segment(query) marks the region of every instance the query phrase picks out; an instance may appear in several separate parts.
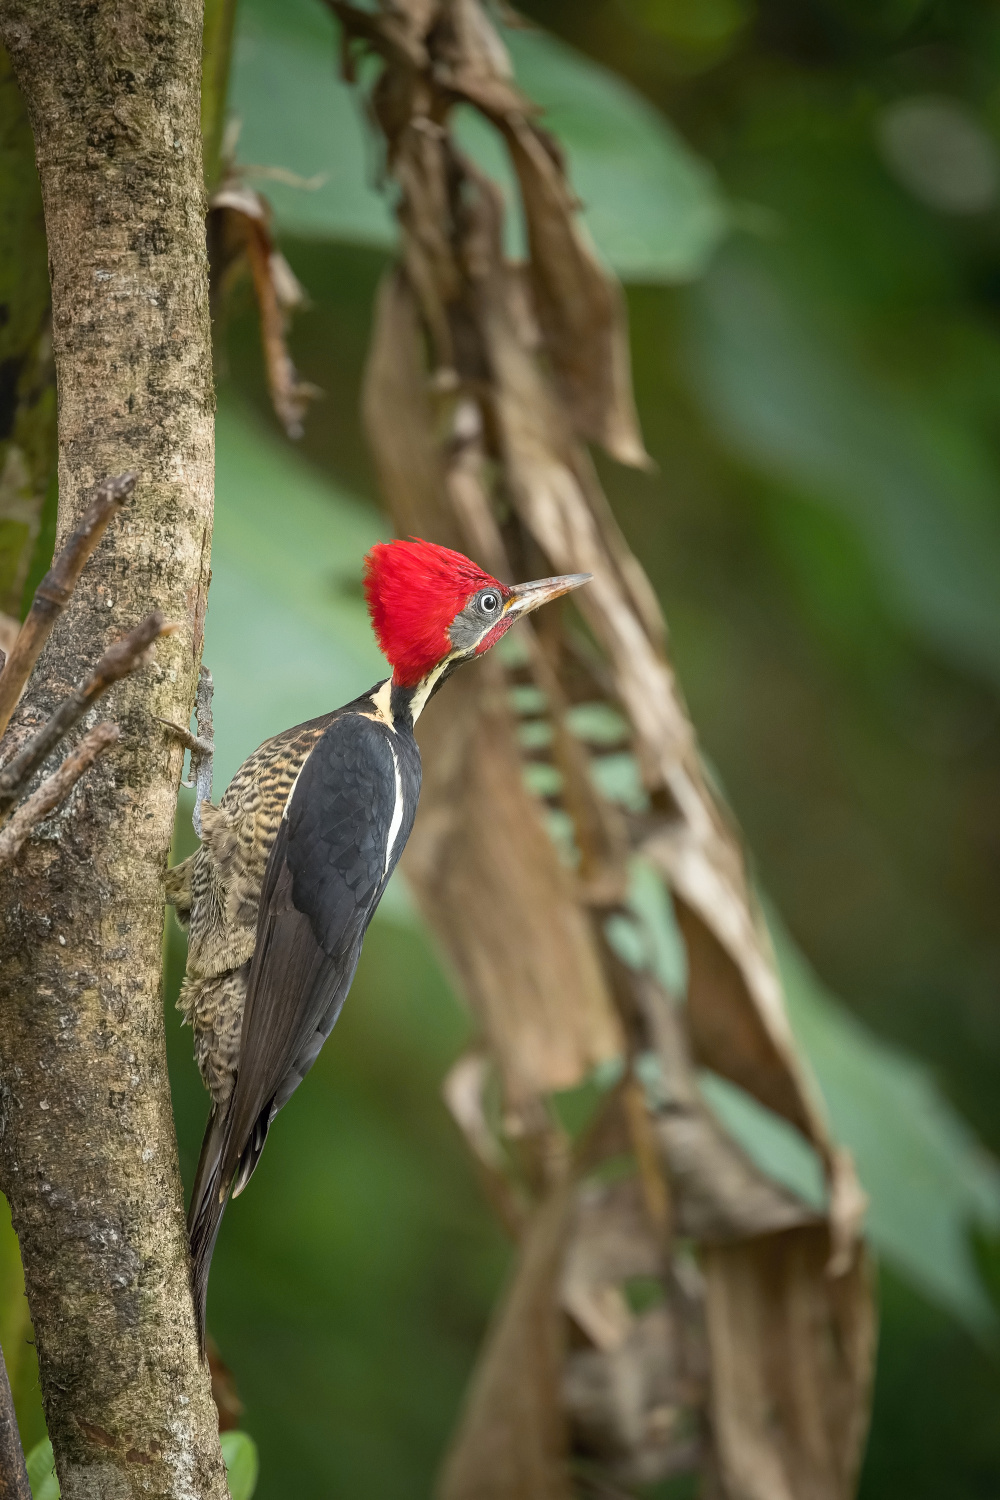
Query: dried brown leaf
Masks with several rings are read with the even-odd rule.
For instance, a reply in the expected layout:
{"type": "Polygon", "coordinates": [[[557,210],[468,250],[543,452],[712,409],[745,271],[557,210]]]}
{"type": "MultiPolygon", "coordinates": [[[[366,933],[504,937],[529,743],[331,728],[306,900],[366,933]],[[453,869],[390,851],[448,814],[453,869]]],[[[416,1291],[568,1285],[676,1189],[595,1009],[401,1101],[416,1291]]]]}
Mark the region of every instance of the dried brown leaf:
{"type": "Polygon", "coordinates": [[[522,519],[557,571],[588,571],[594,580],[579,596],[579,606],[608,655],[619,700],[632,722],[640,764],[648,786],[664,790],[674,813],[646,843],[643,849],[662,871],[685,912],[697,912],[701,925],[689,924],[692,943],[689,1003],[703,1061],[741,1084],[795,1123],[820,1150],[830,1177],[835,1250],[840,1265],[858,1228],[861,1195],[846,1154],[833,1152],[820,1098],[788,1025],[774,959],[749,886],[738,835],[708,787],[699,761],[693,732],[668,663],[649,634],[588,503],[574,464],[572,440],[533,353],[518,336],[502,267],[497,265],[479,287],[481,321],[494,372],[494,403],[511,493],[522,519]],[[708,1036],[719,1037],[725,1057],[701,1045],[708,1036]],[[732,981],[724,991],[713,980],[721,968],[732,981]],[[741,1039],[725,1048],[726,1037],[741,1039]]]}
{"type": "Polygon", "coordinates": [[[528,271],[537,315],[562,396],[577,435],[598,443],[622,463],[640,467],[651,466],[641,437],[632,391],[625,307],[620,288],[600,265],[576,213],[576,204],[563,176],[560,162],[538,127],[511,115],[501,122],[512,161],[518,176],[530,249],[528,271]]]}
{"type": "Polygon", "coordinates": [[[489,1333],[469,1389],[465,1410],[442,1473],[437,1500],[572,1500],[567,1461],[567,1433],[561,1398],[564,1332],[557,1291],[564,1249],[572,1218],[573,1190],[568,1184],[557,1190],[534,1214],[521,1249],[513,1281],[489,1333]]]}
{"type": "Polygon", "coordinates": [[[697,1060],[745,1088],[759,1100],[797,1126],[810,1139],[825,1140],[825,1121],[798,1064],[796,1047],[785,1012],[774,962],[751,918],[745,892],[733,890],[733,868],[721,871],[731,879],[723,887],[718,860],[712,870],[704,850],[689,849],[679,858],[673,856],[677,841],[667,832],[645,846],[668,873],[675,895],[675,910],[684,939],[688,965],[688,1026],[697,1060]],[[685,899],[690,893],[708,913],[715,931],[685,899]],[[726,931],[728,944],[719,941],[718,930],[726,931]]]}
{"type": "Polygon", "coordinates": [[[707,1322],[711,1352],[713,1430],[725,1500],[849,1500],[854,1493],[867,1425],[875,1335],[869,1271],[864,1250],[859,1249],[848,1272],[836,1279],[825,1274],[831,1251],[828,1230],[821,1225],[703,1250],[702,1260],[707,1292],[707,1322]]]}
{"type": "Polygon", "coordinates": [[[597,1064],[620,1055],[623,1042],[585,914],[573,898],[571,882],[541,821],[539,805],[525,788],[501,671],[495,663],[483,662],[476,673],[453,682],[444,712],[433,703],[420,721],[420,740],[425,769],[419,818],[402,866],[423,910],[453,962],[499,1067],[508,1111],[529,1111],[540,1095],[577,1084],[597,1064]]]}
{"type": "Polygon", "coordinates": [[[527,1205],[510,1180],[504,1150],[487,1122],[484,1095],[491,1068],[489,1056],[484,1052],[470,1051],[459,1058],[449,1071],[442,1086],[442,1095],[451,1114],[462,1133],[474,1157],[485,1192],[505,1227],[514,1239],[520,1238],[527,1215],[527,1205]]]}
{"type": "Polygon", "coordinates": [[[659,1061],[661,1097],[653,1101],[655,1132],[671,1185],[678,1232],[702,1243],[745,1238],[816,1221],[816,1213],[765,1175],[724,1129],[704,1101],[697,1083],[684,1023],[678,1007],[650,977],[642,977],[634,989],[648,1029],[648,1039],[659,1061]]]}
{"type": "Polygon", "coordinates": [[[428,388],[418,305],[404,273],[397,271],[388,274],[380,284],[363,386],[362,415],[382,488],[400,534],[430,536],[446,545],[459,546],[459,529],[443,504],[446,465],[436,431],[435,415],[428,388]]]}
{"type": "Polygon", "coordinates": [[[650,1484],[696,1468],[702,1453],[699,1410],[692,1407],[690,1384],[685,1375],[676,1321],[670,1306],[661,1303],[635,1319],[623,1343],[611,1351],[575,1349],[568,1355],[563,1383],[563,1399],[570,1421],[574,1451],[583,1458],[600,1461],[603,1472],[620,1484],[650,1484]]]}
{"type": "Polygon", "coordinates": [[[230,174],[209,200],[208,232],[213,301],[216,305],[231,281],[249,265],[256,297],[269,390],[274,410],[290,438],[301,437],[303,419],[311,401],[319,394],[318,388],[300,379],[289,352],[286,338],[288,315],[304,300],[304,293],[289,265],[273,243],[270,228],[270,208],[264,197],[230,174]]]}
{"type": "Polygon", "coordinates": [[[562,1304],[596,1348],[608,1352],[622,1346],[636,1322],[622,1293],[622,1284],[632,1276],[658,1277],[664,1273],[667,1240],[651,1221],[639,1179],[634,1177],[611,1184],[587,1181],[578,1191],[572,1233],[562,1275],[561,1288],[562,1304]]]}
{"type": "Polygon", "coordinates": [[[592,1180],[581,1183],[562,1279],[562,1303],[592,1347],[574,1341],[567,1358],[563,1395],[571,1423],[574,1452],[584,1458],[599,1459],[605,1472],[621,1483],[651,1483],[695,1466],[700,1450],[701,1414],[707,1398],[706,1355],[699,1276],[691,1270],[681,1276],[671,1260],[669,1240],[651,1218],[640,1180],[634,1177],[607,1184],[592,1180]],[[625,1297],[626,1287],[639,1281],[647,1291],[658,1286],[660,1297],[642,1311],[633,1314],[625,1297]]]}

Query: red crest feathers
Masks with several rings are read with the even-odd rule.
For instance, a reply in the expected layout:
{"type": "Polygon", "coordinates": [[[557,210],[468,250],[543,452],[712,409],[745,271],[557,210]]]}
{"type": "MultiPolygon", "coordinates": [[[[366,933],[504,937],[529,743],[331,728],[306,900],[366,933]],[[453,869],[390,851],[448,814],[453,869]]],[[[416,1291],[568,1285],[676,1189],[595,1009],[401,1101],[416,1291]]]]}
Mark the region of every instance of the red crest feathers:
{"type": "Polygon", "coordinates": [[[372,624],[381,648],[393,668],[393,681],[401,686],[414,686],[452,649],[447,629],[475,592],[492,584],[505,596],[510,591],[459,552],[415,538],[374,545],[365,559],[364,591],[372,624]]]}

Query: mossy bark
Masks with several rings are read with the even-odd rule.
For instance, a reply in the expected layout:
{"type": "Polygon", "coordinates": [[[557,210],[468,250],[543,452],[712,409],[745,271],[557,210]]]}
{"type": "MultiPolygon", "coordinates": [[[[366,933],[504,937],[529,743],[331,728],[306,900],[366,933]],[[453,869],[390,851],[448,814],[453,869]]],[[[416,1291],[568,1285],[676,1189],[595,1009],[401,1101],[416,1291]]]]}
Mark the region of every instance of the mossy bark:
{"type": "Polygon", "coordinates": [[[200,128],[201,5],[198,0],[0,0],[0,35],[10,54],[33,127],[48,239],[58,396],[58,540],[65,538],[95,481],[130,468],[140,477],[134,498],[109,529],[43,655],[21,712],[29,720],[46,711],[111,640],[156,606],[180,628],[157,647],[156,664],[115,687],[101,709],[123,727],[122,743],[85,777],[67,804],[40,829],[0,882],[0,1183],[9,1199],[21,1246],[48,1421],[64,1500],[113,1500],[130,1495],[219,1500],[227,1494],[207,1371],[199,1362],[189,1287],[187,1246],[165,1055],[160,986],[163,884],[182,754],[154,715],[186,723],[194,696],[208,578],[213,492],[213,408],[200,128]]]}

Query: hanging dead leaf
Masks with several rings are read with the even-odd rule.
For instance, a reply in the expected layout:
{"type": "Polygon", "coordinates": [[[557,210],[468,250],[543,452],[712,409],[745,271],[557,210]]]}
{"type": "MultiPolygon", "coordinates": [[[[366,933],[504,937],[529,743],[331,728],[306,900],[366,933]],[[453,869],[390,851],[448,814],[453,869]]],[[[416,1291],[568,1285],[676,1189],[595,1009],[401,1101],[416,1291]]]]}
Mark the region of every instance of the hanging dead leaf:
{"type": "Polygon", "coordinates": [[[714,1437],[726,1500],[848,1500],[854,1493],[866,1432],[875,1342],[875,1328],[867,1257],[860,1248],[849,1271],[835,1279],[825,1274],[831,1251],[828,1228],[820,1224],[739,1243],[709,1247],[702,1253],[712,1365],[712,1404],[714,1437]]]}
{"type": "Polygon", "coordinates": [[[290,438],[302,436],[302,422],[308,406],[319,393],[318,388],[300,379],[288,351],[286,336],[288,317],[304,301],[304,292],[283,255],[275,248],[270,231],[270,209],[265,198],[230,174],[210,198],[208,220],[209,257],[213,284],[213,302],[217,305],[227,289],[246,266],[250,270],[256,296],[269,389],[274,410],[290,438]]]}
{"type": "Polygon", "coordinates": [[[566,1238],[572,1217],[573,1189],[568,1185],[557,1190],[535,1213],[521,1250],[513,1281],[494,1321],[469,1389],[465,1411],[443,1469],[438,1492],[439,1500],[571,1500],[572,1492],[566,1459],[568,1444],[561,1394],[564,1331],[557,1293],[566,1238]]]}

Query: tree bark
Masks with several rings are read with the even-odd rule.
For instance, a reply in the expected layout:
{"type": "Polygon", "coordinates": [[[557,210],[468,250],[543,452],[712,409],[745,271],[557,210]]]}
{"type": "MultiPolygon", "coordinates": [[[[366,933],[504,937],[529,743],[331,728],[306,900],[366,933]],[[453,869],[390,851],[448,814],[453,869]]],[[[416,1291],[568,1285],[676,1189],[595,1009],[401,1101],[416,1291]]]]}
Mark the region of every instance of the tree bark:
{"type": "Polygon", "coordinates": [[[122,725],[122,741],[90,771],[0,878],[0,1175],[18,1231],[38,1349],[45,1409],[64,1500],[112,1500],[136,1494],[182,1500],[221,1500],[227,1493],[207,1370],[199,1363],[189,1287],[187,1247],[164,1045],[160,985],[163,883],[183,751],[154,716],[187,723],[195,691],[208,577],[213,487],[213,406],[200,130],[201,3],[194,0],[0,0],[0,34],[11,56],[33,125],[48,237],[59,410],[59,542],[73,529],[93,483],[128,468],[139,475],[135,496],[111,525],[40,660],[19,716],[21,725],[40,721],[112,640],[156,606],[180,629],[158,645],[156,662],[112,689],[105,710],[122,725]]]}

